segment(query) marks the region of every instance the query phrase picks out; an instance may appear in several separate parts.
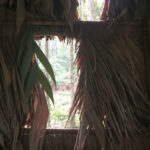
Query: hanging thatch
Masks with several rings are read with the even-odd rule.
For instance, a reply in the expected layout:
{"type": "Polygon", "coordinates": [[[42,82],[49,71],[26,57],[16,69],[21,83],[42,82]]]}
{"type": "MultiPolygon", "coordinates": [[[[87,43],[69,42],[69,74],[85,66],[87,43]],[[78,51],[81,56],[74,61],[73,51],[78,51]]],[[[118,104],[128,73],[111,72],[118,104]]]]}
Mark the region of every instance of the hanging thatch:
{"type": "Polygon", "coordinates": [[[100,146],[104,149],[108,144],[110,147],[110,149],[122,149],[122,143],[120,143],[120,139],[124,139],[126,145],[126,149],[134,149],[130,146],[136,146],[136,142],[134,138],[135,134],[148,131],[150,123],[150,113],[148,109],[150,105],[147,92],[145,85],[145,75],[144,71],[145,71],[143,50],[139,44],[138,39],[130,37],[130,30],[124,34],[114,32],[102,33],[96,29],[94,33],[93,29],[92,32],[86,30],[82,36],[82,40],[78,54],[78,59],[80,59],[80,74],[79,81],[71,112],[72,110],[73,114],[76,110],[76,108],[81,108],[81,124],[76,146],[78,150],[82,149],[85,144],[86,140],[91,133],[91,132],[95,134],[96,138],[99,142],[100,146]],[[99,37],[98,38],[97,34],[104,35],[99,37]]]}
{"type": "Polygon", "coordinates": [[[48,117],[48,109],[43,88],[51,99],[53,102],[53,96],[51,87],[47,79],[44,74],[38,66],[36,62],[36,58],[39,59],[51,77],[56,85],[55,77],[51,66],[46,58],[40,49],[35,42],[33,33],[32,28],[32,23],[27,24],[24,22],[39,21],[60,21],[67,24],[71,27],[72,21],[77,19],[76,8],[78,4],[76,0],[32,0],[2,0],[0,3],[0,102],[1,100],[0,109],[0,150],[18,150],[24,149],[22,145],[20,140],[22,129],[24,125],[31,126],[30,139],[30,144],[29,149],[32,150],[41,149],[46,126],[48,117]]]}
{"type": "MultiPolygon", "coordinates": [[[[1,119],[0,128],[0,143],[1,149],[7,150],[12,149],[10,150],[22,149],[22,147],[19,138],[22,129],[26,123],[27,120],[32,126],[31,135],[31,141],[34,146],[38,145],[38,138],[45,132],[43,132],[46,127],[48,116],[48,110],[45,97],[44,98],[44,93],[39,84],[39,80],[42,86],[41,77],[43,80],[43,74],[34,59],[34,53],[36,53],[37,57],[42,58],[42,54],[34,41],[33,37],[31,33],[31,30],[27,28],[28,29],[24,29],[24,33],[16,39],[10,39],[8,38],[6,43],[1,43],[0,48],[0,82],[1,80],[0,89],[0,99],[1,103],[0,112],[0,121],[1,119]],[[31,117],[27,118],[27,115],[31,117]],[[32,119],[32,122],[28,120],[32,119]],[[34,115],[34,120],[33,117],[33,113],[34,115]]],[[[52,89],[51,88],[48,83],[48,89],[52,89]]],[[[50,93],[49,96],[53,99],[52,95],[50,93]]],[[[50,67],[47,63],[48,69],[50,67]]],[[[47,85],[47,82],[44,77],[45,83],[45,80],[47,85]]]]}
{"type": "MultiPolygon", "coordinates": [[[[82,33],[80,47],[78,53],[77,59],[80,63],[79,69],[80,73],[79,82],[71,110],[70,117],[73,117],[77,109],[80,109],[81,113],[81,123],[76,142],[75,149],[78,150],[83,150],[91,137],[95,139],[99,144],[99,149],[103,150],[107,148],[110,150],[134,150],[141,149],[138,145],[135,135],[149,131],[150,119],[150,113],[149,109],[150,105],[149,98],[149,86],[146,82],[149,78],[147,74],[149,71],[146,63],[148,59],[145,53],[149,54],[148,49],[149,40],[148,38],[149,32],[142,32],[146,30],[149,31],[149,26],[144,24],[148,24],[147,15],[145,20],[141,19],[145,14],[148,15],[148,7],[149,1],[146,6],[143,2],[143,10],[138,18],[144,26],[141,26],[141,32],[134,31],[124,27],[124,31],[114,30],[113,26],[113,22],[109,25],[107,31],[104,32],[97,28],[85,28],[82,33]]],[[[110,0],[103,13],[103,19],[110,20],[124,20],[131,19],[136,20],[136,12],[138,12],[138,7],[142,3],[139,1],[128,1],[110,0]]]]}

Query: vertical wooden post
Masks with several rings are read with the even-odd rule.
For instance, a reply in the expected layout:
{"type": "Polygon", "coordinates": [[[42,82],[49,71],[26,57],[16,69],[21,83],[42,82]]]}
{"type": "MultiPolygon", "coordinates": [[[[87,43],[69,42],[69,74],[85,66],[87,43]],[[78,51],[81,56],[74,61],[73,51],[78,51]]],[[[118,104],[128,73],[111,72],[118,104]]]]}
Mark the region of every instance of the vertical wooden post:
{"type": "Polygon", "coordinates": [[[144,37],[143,35],[144,39],[143,37],[144,52],[145,69],[145,78],[146,86],[148,94],[149,99],[150,101],[150,48],[149,41],[150,43],[149,39],[150,41],[149,36],[150,31],[149,28],[149,17],[148,12],[149,14],[149,8],[150,2],[147,0],[145,0],[144,3],[145,7],[144,18],[143,17],[144,21],[143,19],[144,25],[144,33],[143,31],[144,37]]]}

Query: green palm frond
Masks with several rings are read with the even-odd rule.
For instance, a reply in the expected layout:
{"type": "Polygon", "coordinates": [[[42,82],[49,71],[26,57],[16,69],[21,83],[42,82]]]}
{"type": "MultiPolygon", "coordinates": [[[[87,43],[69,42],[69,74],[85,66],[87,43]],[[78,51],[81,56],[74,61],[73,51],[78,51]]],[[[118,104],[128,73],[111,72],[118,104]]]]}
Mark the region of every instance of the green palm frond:
{"type": "Polygon", "coordinates": [[[52,89],[48,80],[40,68],[38,66],[38,72],[37,70],[38,74],[38,79],[42,86],[45,91],[50,98],[51,98],[52,102],[53,103],[54,103],[53,92],[52,94],[52,89]]]}
{"type": "Polygon", "coordinates": [[[51,65],[46,57],[42,51],[36,43],[34,41],[34,51],[37,57],[43,65],[47,72],[48,72],[52,79],[56,86],[56,81],[53,69],[52,69],[51,65]]]}
{"type": "MultiPolygon", "coordinates": [[[[0,48],[0,73],[1,71],[0,79],[1,83],[0,88],[0,93],[1,97],[0,98],[1,102],[0,113],[0,117],[5,123],[6,128],[3,128],[3,123],[0,127],[0,133],[1,131],[0,137],[8,137],[4,139],[7,141],[0,140],[0,145],[2,145],[4,149],[9,149],[16,150],[18,141],[19,143],[18,137],[20,133],[21,127],[26,121],[27,114],[30,112],[33,112],[33,104],[35,100],[38,100],[38,108],[39,109],[35,110],[40,112],[36,112],[34,118],[35,120],[45,112],[45,118],[44,116],[45,121],[37,123],[41,125],[42,129],[40,133],[40,128],[36,128],[37,122],[33,120],[33,124],[31,125],[35,132],[31,132],[31,141],[36,137],[37,141],[39,141],[39,135],[37,138],[35,130],[39,130],[38,134],[44,134],[43,127],[46,127],[46,121],[48,118],[48,109],[46,105],[46,100],[43,94],[41,87],[36,88],[35,83],[39,81],[41,85],[46,92],[50,97],[53,103],[54,102],[53,95],[50,83],[40,69],[37,64],[36,61],[32,62],[32,57],[36,54],[39,59],[47,70],[50,75],[55,83],[56,84],[54,73],[50,64],[44,55],[39,48],[35,43],[34,38],[32,31],[30,27],[26,27],[21,33],[17,40],[8,41],[5,47],[0,48]],[[34,95],[32,94],[31,90],[34,90],[34,95]],[[7,131],[7,135],[5,134],[5,130],[7,131]],[[41,112],[42,108],[45,110],[41,112]],[[13,120],[13,121],[9,118],[10,116],[13,120]],[[13,135],[9,137],[10,133],[13,135]],[[13,128],[13,134],[11,132],[13,128]],[[10,143],[6,145],[4,143],[10,143]]],[[[32,142],[30,146],[32,147],[32,142]]]]}

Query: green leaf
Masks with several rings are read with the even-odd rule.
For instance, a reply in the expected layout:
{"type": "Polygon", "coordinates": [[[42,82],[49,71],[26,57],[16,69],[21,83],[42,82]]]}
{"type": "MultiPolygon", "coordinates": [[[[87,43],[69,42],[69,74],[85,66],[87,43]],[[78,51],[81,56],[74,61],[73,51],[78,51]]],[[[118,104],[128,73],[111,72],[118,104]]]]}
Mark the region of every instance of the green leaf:
{"type": "MultiPolygon", "coordinates": [[[[32,41],[33,37],[32,33],[31,32],[28,36],[28,38],[27,42],[25,46],[26,46],[26,50],[24,55],[22,57],[22,62],[20,70],[21,72],[21,78],[23,82],[23,84],[25,80],[29,70],[30,64],[31,66],[33,51],[33,39],[32,41]]],[[[23,47],[20,48],[23,49],[23,47]]]]}
{"type": "Polygon", "coordinates": [[[44,74],[39,67],[37,67],[38,69],[37,68],[38,72],[38,79],[43,88],[48,95],[51,99],[54,105],[54,101],[52,89],[48,80],[44,74]]]}
{"type": "Polygon", "coordinates": [[[23,108],[22,106],[23,109],[23,112],[26,113],[30,112],[29,111],[29,104],[25,97],[25,95],[22,82],[21,81],[20,76],[18,72],[16,72],[17,79],[16,79],[18,83],[18,87],[20,95],[21,96],[20,99],[21,100],[23,104],[22,103],[23,108]]]}
{"type": "Polygon", "coordinates": [[[23,30],[23,31],[20,35],[20,37],[18,37],[18,45],[19,43],[18,54],[17,62],[20,66],[21,61],[22,63],[22,58],[25,52],[27,51],[25,50],[26,48],[27,43],[26,45],[30,32],[31,34],[31,28],[27,27],[26,26],[23,30]]]}
{"type": "Polygon", "coordinates": [[[25,88],[25,93],[26,99],[29,99],[31,94],[31,90],[32,90],[35,84],[35,82],[37,78],[37,64],[35,63],[32,65],[27,78],[25,88]]]}
{"type": "Polygon", "coordinates": [[[34,43],[34,50],[38,58],[41,62],[51,77],[55,85],[56,85],[56,82],[54,73],[52,68],[51,65],[46,57],[42,51],[38,46],[35,41],[34,43]]]}

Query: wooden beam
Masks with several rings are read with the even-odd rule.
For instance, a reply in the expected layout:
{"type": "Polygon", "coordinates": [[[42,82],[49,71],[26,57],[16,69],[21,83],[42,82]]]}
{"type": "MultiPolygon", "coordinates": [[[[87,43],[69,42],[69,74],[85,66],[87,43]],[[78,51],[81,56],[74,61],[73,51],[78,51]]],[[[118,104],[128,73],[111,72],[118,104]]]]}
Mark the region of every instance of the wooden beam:
{"type": "MultiPolygon", "coordinates": [[[[46,132],[44,139],[43,147],[42,150],[51,150],[55,149],[62,150],[74,150],[74,146],[76,139],[76,138],[78,131],[77,129],[47,129],[46,132]]],[[[138,146],[140,150],[149,150],[150,148],[150,137],[149,133],[143,133],[139,134],[135,134],[134,138],[136,139],[138,146]]],[[[99,145],[97,142],[95,137],[90,135],[88,142],[85,146],[84,150],[99,150],[99,145]]],[[[25,129],[23,133],[23,138],[21,138],[24,149],[27,150],[29,149],[29,133],[30,129],[25,129]]],[[[123,136],[122,138],[119,142],[123,143],[122,144],[122,145],[126,145],[126,141],[123,136]]],[[[106,150],[110,150],[109,143],[106,143],[106,150]]],[[[131,144],[132,144],[132,141],[127,141],[131,144]]]]}
{"type": "Polygon", "coordinates": [[[86,31],[90,31],[93,32],[97,30],[97,31],[102,32],[107,32],[111,30],[120,30],[120,32],[125,32],[123,31],[129,30],[136,31],[141,30],[141,23],[139,22],[133,22],[135,21],[129,22],[107,22],[101,21],[97,22],[83,21],[77,21],[73,23],[72,22],[72,27],[70,24],[70,26],[66,24],[59,22],[55,23],[47,22],[32,22],[32,24],[33,30],[36,36],[41,35],[59,35],[71,37],[76,38],[80,37],[81,33],[82,32],[86,31]]]}
{"type": "MultiPolygon", "coordinates": [[[[111,30],[118,30],[121,32],[126,32],[127,30],[136,31],[141,31],[141,24],[143,23],[136,21],[117,21],[111,22],[99,21],[95,22],[87,21],[76,21],[71,24],[73,25],[68,25],[68,24],[62,21],[40,21],[34,20],[36,21],[25,21],[24,24],[27,25],[32,25],[32,26],[35,36],[41,36],[48,35],[46,36],[60,35],[74,38],[78,38],[81,36],[81,32],[88,31],[89,31],[93,32],[97,30],[100,32],[107,32],[111,30]]],[[[0,21],[0,25],[10,26],[10,27],[15,25],[17,23],[14,21],[9,21],[3,22],[5,21],[0,21]]],[[[150,23],[149,25],[149,30],[150,28],[150,23]]]]}

